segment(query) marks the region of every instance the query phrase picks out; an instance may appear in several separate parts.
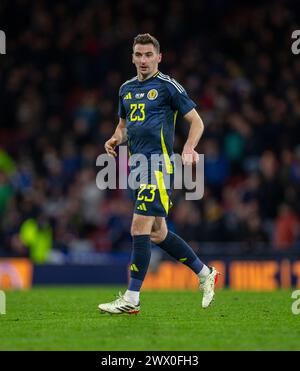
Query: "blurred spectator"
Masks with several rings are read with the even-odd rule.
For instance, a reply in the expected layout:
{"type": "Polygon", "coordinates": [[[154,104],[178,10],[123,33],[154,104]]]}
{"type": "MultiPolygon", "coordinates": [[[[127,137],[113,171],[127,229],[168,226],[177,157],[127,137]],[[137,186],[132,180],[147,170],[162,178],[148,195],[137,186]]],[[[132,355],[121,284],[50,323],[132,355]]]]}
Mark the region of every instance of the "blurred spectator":
{"type": "Polygon", "coordinates": [[[278,203],[283,197],[283,189],[279,178],[278,169],[279,165],[272,151],[267,151],[262,154],[260,161],[260,168],[262,179],[258,191],[258,197],[259,199],[261,212],[263,217],[269,220],[273,220],[276,216],[276,212],[278,203]]]}
{"type": "Polygon", "coordinates": [[[221,191],[225,183],[229,176],[229,164],[225,154],[221,152],[218,144],[216,140],[210,139],[206,139],[204,143],[204,152],[205,156],[204,171],[205,181],[208,186],[213,190],[214,194],[220,197],[221,191]]]}
{"type": "Polygon", "coordinates": [[[9,202],[14,193],[12,187],[9,182],[8,179],[7,175],[2,172],[0,172],[0,215],[3,216],[4,216],[7,211],[9,204],[9,202]]]}
{"type": "Polygon", "coordinates": [[[267,243],[269,242],[269,238],[267,234],[263,228],[263,225],[261,219],[257,213],[254,213],[249,215],[241,229],[240,233],[240,237],[241,241],[245,241],[247,244],[247,248],[250,253],[252,249],[253,250],[257,250],[262,246],[266,249],[267,243]]]}
{"type": "Polygon", "coordinates": [[[290,249],[295,246],[295,242],[299,237],[300,232],[299,225],[300,227],[299,221],[299,217],[292,210],[287,204],[281,204],[279,208],[278,215],[275,221],[274,236],[274,246],[278,249],[283,250],[290,249]]]}

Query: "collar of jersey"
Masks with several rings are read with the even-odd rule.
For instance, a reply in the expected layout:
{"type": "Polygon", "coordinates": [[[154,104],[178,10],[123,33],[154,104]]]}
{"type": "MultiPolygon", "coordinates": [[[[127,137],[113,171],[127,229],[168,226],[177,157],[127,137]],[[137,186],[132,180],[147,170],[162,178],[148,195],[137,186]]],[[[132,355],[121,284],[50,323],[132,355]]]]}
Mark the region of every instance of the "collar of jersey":
{"type": "Polygon", "coordinates": [[[161,71],[157,71],[153,76],[145,80],[143,80],[141,81],[137,79],[138,83],[142,84],[146,84],[147,82],[152,81],[156,76],[157,78],[157,76],[160,72],[161,71]]]}

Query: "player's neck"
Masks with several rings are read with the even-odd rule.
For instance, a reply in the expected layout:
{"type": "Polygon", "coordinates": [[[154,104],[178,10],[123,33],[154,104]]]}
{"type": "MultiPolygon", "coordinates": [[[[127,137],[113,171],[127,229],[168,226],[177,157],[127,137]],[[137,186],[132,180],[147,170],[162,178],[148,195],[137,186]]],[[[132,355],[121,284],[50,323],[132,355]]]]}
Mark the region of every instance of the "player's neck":
{"type": "Polygon", "coordinates": [[[147,75],[138,74],[137,76],[139,81],[141,82],[144,81],[148,80],[154,76],[154,75],[158,73],[158,70],[157,70],[151,74],[147,75]]]}

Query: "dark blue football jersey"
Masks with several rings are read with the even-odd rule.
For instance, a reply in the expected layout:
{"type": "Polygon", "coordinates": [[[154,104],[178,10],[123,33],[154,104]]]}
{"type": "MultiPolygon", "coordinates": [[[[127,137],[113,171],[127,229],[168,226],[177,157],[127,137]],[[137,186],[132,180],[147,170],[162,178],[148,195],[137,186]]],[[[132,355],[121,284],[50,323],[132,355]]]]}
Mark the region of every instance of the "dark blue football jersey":
{"type": "Polygon", "coordinates": [[[154,76],[144,81],[140,81],[135,77],[127,81],[120,87],[119,96],[119,117],[126,119],[128,143],[130,154],[144,154],[148,159],[153,154],[164,154],[170,156],[173,154],[173,147],[176,117],[178,112],[183,116],[197,106],[189,97],[183,87],[175,80],[164,74],[157,72],[154,76]]]}

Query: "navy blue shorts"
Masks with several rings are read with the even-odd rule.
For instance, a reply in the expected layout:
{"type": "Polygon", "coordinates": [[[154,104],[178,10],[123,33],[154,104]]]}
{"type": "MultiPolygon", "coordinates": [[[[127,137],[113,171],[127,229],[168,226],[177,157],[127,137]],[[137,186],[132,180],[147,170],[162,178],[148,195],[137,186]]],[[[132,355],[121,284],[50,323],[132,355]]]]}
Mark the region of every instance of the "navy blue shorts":
{"type": "Polygon", "coordinates": [[[166,217],[172,205],[171,199],[170,199],[174,183],[174,172],[168,173],[160,168],[156,170],[155,169],[142,172],[138,178],[139,186],[134,192],[135,205],[134,209],[134,213],[149,216],[155,216],[166,217]]]}

